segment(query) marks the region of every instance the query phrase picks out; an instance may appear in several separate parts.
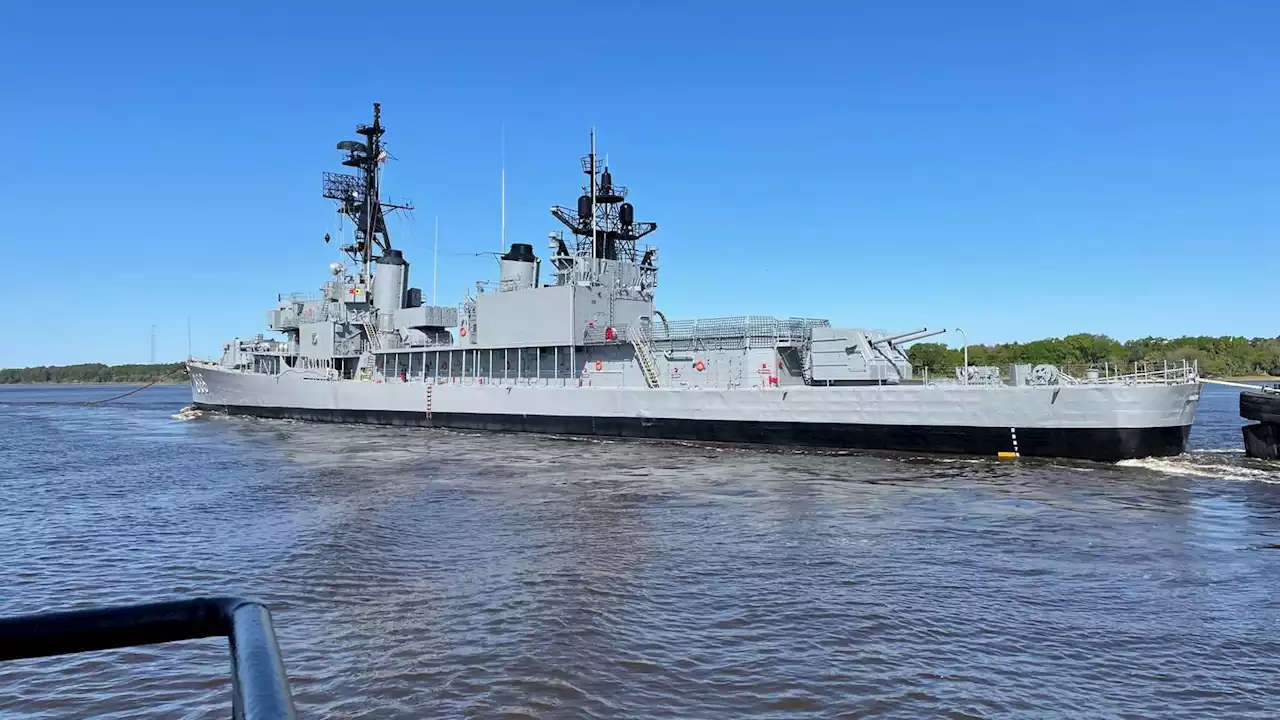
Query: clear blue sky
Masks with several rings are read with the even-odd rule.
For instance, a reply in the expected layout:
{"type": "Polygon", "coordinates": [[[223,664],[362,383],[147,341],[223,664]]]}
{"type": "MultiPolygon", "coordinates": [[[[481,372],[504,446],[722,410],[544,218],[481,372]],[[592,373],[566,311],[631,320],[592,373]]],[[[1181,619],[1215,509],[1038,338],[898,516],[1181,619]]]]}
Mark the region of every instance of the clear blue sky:
{"type": "Polygon", "coordinates": [[[573,204],[590,124],[643,219],[657,220],[662,264],[659,306],[670,318],[754,313],[827,316],[839,325],[899,329],[963,326],[974,343],[1025,340],[1084,331],[1115,335],[1280,334],[1280,278],[1274,262],[1280,236],[1280,2],[952,2],[911,3],[252,3],[6,3],[0,16],[0,127],[9,144],[0,184],[8,313],[0,365],[146,361],[153,322],[160,360],[183,358],[191,316],[196,355],[216,354],[225,338],[259,333],[278,292],[315,289],[338,253],[320,239],[337,221],[332,203],[319,197],[320,172],[341,169],[335,145],[381,101],[392,154],[385,187],[419,208],[395,234],[429,298],[431,218],[441,216],[440,298],[453,303],[474,280],[494,275],[494,261],[465,255],[499,248],[499,129],[505,124],[509,237],[544,253],[551,204],[573,204]]]}

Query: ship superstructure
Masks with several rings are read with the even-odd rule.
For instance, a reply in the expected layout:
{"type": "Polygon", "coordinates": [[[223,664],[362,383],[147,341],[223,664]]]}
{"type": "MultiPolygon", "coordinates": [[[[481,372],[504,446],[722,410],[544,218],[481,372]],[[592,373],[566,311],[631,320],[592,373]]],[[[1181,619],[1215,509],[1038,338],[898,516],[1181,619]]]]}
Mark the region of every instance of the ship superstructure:
{"type": "Polygon", "coordinates": [[[563,229],[550,234],[547,273],[530,243],[514,243],[500,257],[497,283],[479,282],[459,306],[424,306],[420,289],[409,287],[409,265],[389,237],[386,214],[409,206],[380,201],[380,165],[386,158],[379,106],[375,105],[373,124],[357,126],[363,140],[338,143],[355,175],[325,173],[323,190],[355,228],[352,241],[341,246],[354,265],[335,263],[319,294],[281,296],[267,323],[284,338],[235,339],[217,362],[189,362],[194,402],[204,408],[275,417],[498,430],[952,453],[1044,455],[1105,459],[1181,453],[1196,409],[1200,388],[1193,366],[1119,376],[1073,378],[1052,367],[967,368],[953,380],[925,381],[914,376],[905,345],[938,334],[923,328],[905,333],[836,328],[827,319],[744,317],[668,321],[654,306],[659,270],[657,248],[639,243],[657,230],[656,223],[637,220],[628,192],[596,155],[594,137],[581,165],[586,179],[575,205],[551,208],[563,229]]]}

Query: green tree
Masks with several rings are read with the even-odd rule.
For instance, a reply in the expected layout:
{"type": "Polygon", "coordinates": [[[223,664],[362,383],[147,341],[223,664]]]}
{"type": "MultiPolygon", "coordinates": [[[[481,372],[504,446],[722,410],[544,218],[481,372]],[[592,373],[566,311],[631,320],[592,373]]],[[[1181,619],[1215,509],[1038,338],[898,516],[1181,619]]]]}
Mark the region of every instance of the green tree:
{"type": "Polygon", "coordinates": [[[183,363],[149,364],[132,364],[113,366],[94,363],[65,366],[45,366],[9,369],[0,369],[0,384],[35,383],[97,383],[108,382],[141,383],[160,381],[186,381],[185,370],[183,363]]]}

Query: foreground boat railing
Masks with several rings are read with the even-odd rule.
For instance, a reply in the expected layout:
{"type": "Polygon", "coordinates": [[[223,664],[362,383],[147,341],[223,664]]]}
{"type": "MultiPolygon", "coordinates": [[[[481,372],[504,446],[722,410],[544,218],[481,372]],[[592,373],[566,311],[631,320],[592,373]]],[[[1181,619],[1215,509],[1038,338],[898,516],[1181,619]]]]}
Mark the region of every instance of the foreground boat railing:
{"type": "Polygon", "coordinates": [[[255,601],[226,597],[212,597],[187,600],[31,615],[0,619],[0,661],[52,656],[219,636],[228,637],[230,647],[233,685],[233,717],[239,720],[275,720],[296,718],[288,683],[267,607],[255,601]]]}

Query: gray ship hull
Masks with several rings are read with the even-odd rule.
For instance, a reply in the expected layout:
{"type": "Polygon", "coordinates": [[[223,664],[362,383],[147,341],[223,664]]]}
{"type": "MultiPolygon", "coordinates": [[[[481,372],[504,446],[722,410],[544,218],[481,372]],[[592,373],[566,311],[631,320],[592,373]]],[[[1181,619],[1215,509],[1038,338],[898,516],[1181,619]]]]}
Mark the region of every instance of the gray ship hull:
{"type": "Polygon", "coordinates": [[[579,386],[575,383],[499,384],[476,382],[363,382],[292,372],[274,377],[195,363],[189,365],[194,404],[202,409],[273,418],[625,438],[643,438],[849,449],[1005,456],[1045,456],[1110,461],[1129,458],[1176,455],[1184,451],[1199,397],[1200,384],[1102,385],[1027,387],[889,385],[830,388],[796,387],[785,389],[683,389],[579,386]]]}

